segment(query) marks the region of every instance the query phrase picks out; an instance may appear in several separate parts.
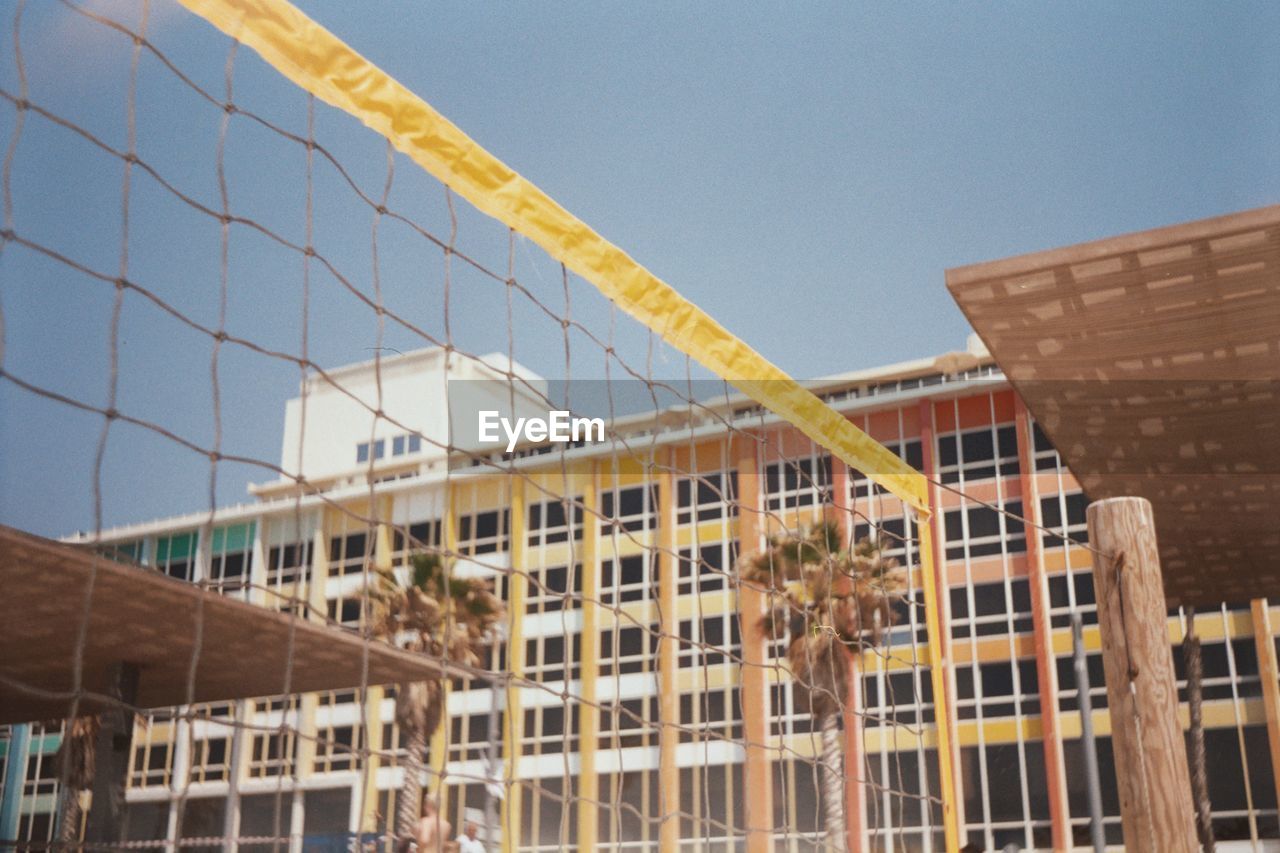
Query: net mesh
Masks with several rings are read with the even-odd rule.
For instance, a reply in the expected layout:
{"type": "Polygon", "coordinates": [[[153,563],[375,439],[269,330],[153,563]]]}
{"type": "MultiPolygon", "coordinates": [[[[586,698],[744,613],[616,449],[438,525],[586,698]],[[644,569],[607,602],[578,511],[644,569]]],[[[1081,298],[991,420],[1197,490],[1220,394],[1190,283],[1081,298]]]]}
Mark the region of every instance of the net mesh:
{"type": "MultiPolygon", "coordinates": [[[[418,797],[401,795],[421,782],[452,832],[431,831],[440,849],[470,822],[492,850],[732,848],[758,841],[809,850],[861,835],[879,849],[943,847],[945,803],[958,804],[943,782],[931,660],[946,651],[928,629],[927,524],[900,499],[676,350],[518,232],[490,219],[353,120],[300,91],[256,56],[177,7],[19,3],[12,18],[12,58],[0,89],[10,130],[3,161],[3,395],[87,450],[68,458],[83,469],[82,540],[109,556],[381,643],[392,642],[447,660],[450,674],[437,685],[354,683],[297,696],[286,673],[277,695],[166,709],[133,708],[127,847],[282,849],[300,839],[307,849],[387,848],[421,826],[418,797]],[[512,414],[563,410],[603,420],[603,441],[522,441],[512,451],[472,441],[475,411],[489,407],[512,414]],[[444,615],[420,631],[400,593],[414,583],[444,615]],[[293,387],[281,454],[261,421],[293,387]],[[828,536],[822,552],[797,564],[788,556],[802,537],[828,536]],[[150,515],[172,517],[149,527],[122,523],[150,515]],[[251,482],[257,503],[231,505],[251,482]]],[[[913,467],[922,467],[919,424],[873,422],[859,424],[913,467]]],[[[69,762],[45,772],[47,796],[83,800],[65,777],[69,762]]],[[[66,692],[68,720],[83,716],[80,683],[66,692]]],[[[73,742],[68,723],[43,728],[73,742]]]]}

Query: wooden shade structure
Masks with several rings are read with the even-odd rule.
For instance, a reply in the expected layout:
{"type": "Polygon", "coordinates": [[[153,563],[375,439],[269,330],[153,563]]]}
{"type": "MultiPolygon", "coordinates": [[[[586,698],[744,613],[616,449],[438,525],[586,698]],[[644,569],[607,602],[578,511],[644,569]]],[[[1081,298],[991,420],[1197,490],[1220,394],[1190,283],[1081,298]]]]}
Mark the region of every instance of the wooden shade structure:
{"type": "Polygon", "coordinates": [[[946,276],[949,290],[1091,500],[1130,495],[1148,498],[1154,510],[1166,596],[1170,605],[1240,601],[1280,593],[1280,527],[1274,516],[1280,501],[1280,221],[1280,205],[950,270],[946,276]]]}
{"type": "Polygon", "coordinates": [[[124,664],[137,668],[138,680],[135,703],[140,709],[418,680],[439,676],[441,669],[437,661],[364,638],[357,633],[235,600],[139,566],[104,558],[92,552],[0,526],[0,724],[68,717],[75,694],[76,647],[82,647],[81,712],[100,709],[94,697],[107,694],[111,668],[124,664]]]}

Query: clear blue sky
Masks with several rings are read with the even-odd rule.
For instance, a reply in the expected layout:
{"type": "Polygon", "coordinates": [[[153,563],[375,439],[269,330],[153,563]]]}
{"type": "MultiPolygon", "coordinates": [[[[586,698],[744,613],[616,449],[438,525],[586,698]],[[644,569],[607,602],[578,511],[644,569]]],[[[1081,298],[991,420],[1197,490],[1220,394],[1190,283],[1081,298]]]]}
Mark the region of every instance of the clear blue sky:
{"type": "MultiPolygon", "coordinates": [[[[803,378],[937,353],[962,346],[968,329],[943,288],[946,267],[1280,202],[1280,7],[1275,4],[1086,4],[364,3],[301,1],[304,10],[423,97],[481,143],[795,376],[803,378]]],[[[0,259],[7,371],[98,405],[104,401],[111,289],[11,245],[0,259]]],[[[40,119],[29,116],[14,162],[15,228],[112,275],[119,262],[120,164],[40,119]]],[[[0,381],[0,522],[52,535],[91,527],[90,477],[100,420],[31,397],[0,381]]],[[[123,147],[129,44],[52,2],[28,2],[22,33],[32,98],[123,147]]],[[[212,438],[208,340],[182,330],[131,294],[122,317],[121,406],[207,444],[212,438]]],[[[138,177],[133,202],[130,274],[204,322],[217,322],[219,229],[138,177]]],[[[215,160],[220,116],[146,58],[139,88],[139,151],[169,178],[205,203],[218,205],[215,160]]],[[[108,525],[209,507],[208,462],[134,429],[113,429],[104,479],[108,525]]],[[[298,351],[301,260],[242,230],[232,229],[228,328],[268,346],[298,351]]],[[[238,118],[231,122],[226,155],[232,206],[301,241],[303,161],[296,150],[238,118]]],[[[277,460],[284,399],[296,393],[297,370],[223,349],[224,445],[228,451],[277,460]]],[[[440,328],[439,258],[408,234],[386,225],[379,247],[388,302],[436,333],[440,328]]],[[[317,176],[316,244],[370,294],[370,214],[329,175],[317,176]]],[[[377,325],[327,278],[313,290],[312,356],[328,366],[369,358],[377,325]]],[[[221,95],[227,41],[167,0],[155,0],[154,40],[199,82],[221,95]]],[[[295,130],[305,128],[305,99],[243,50],[235,61],[235,99],[295,130]]],[[[478,350],[506,349],[503,293],[464,275],[455,289],[455,335],[478,350]]],[[[370,192],[381,192],[385,152],[369,132],[320,105],[316,132],[370,192]]],[[[399,159],[390,203],[440,231],[445,227],[439,187],[399,159]]],[[[529,320],[518,336],[517,357],[554,379],[564,375],[560,338],[529,320]]],[[[533,246],[519,246],[516,275],[553,305],[559,297],[558,272],[533,246]]],[[[461,241],[498,270],[507,264],[503,233],[464,213],[461,241]]],[[[246,482],[271,478],[265,471],[224,464],[217,485],[218,503],[241,500],[246,482]]],[[[18,77],[6,32],[0,86],[16,94],[18,77]]],[[[604,333],[608,316],[583,295],[582,314],[604,333]]],[[[93,6],[132,22],[133,3],[115,0],[93,6]]],[[[16,113],[0,103],[0,137],[7,146],[16,113]]],[[[383,343],[404,349],[424,342],[391,329],[383,343]]],[[[684,364],[668,359],[653,372],[680,378],[684,364]]]]}

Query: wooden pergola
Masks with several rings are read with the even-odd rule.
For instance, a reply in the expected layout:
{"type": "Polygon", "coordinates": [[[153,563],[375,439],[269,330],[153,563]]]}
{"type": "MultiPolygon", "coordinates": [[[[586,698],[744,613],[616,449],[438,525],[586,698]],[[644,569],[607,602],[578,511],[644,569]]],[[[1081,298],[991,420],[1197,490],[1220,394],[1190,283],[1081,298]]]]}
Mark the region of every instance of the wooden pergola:
{"type": "Polygon", "coordinates": [[[950,270],[945,278],[950,292],[1091,500],[1137,494],[1152,502],[1167,600],[1172,605],[1244,601],[1280,591],[1280,527],[1273,514],[1280,503],[1280,241],[1280,205],[950,270]]]}
{"type": "Polygon", "coordinates": [[[103,714],[88,840],[118,841],[133,710],[424,680],[443,675],[439,663],[343,629],[230,598],[146,568],[105,557],[88,548],[63,544],[0,526],[0,723],[50,720],[96,712],[103,714]]]}
{"type": "MultiPolygon", "coordinates": [[[[1126,849],[1152,852],[1199,850],[1166,616],[1168,606],[1253,601],[1255,623],[1264,627],[1257,642],[1274,772],[1280,781],[1280,689],[1265,597],[1280,590],[1280,527],[1274,519],[1280,493],[1280,205],[949,270],[948,289],[1091,501],[1088,524],[1126,849]]],[[[1039,507],[1026,508],[1035,521],[1039,507]]]]}

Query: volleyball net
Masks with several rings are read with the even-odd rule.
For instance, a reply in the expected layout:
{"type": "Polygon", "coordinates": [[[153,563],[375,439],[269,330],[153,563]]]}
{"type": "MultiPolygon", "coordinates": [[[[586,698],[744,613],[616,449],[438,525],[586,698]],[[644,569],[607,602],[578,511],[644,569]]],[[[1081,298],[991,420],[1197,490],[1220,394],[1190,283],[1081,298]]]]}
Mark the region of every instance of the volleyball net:
{"type": "MultiPolygon", "coordinates": [[[[226,696],[214,703],[194,701],[203,648],[191,656],[189,702],[167,709],[115,701],[132,715],[125,847],[189,849],[388,849],[436,810],[453,837],[471,824],[487,849],[957,849],[959,819],[948,717],[946,650],[921,444],[896,425],[839,413],[478,145],[413,94],[283,0],[182,0],[185,8],[141,4],[17,4],[0,95],[5,113],[0,303],[5,334],[0,389],[67,457],[81,487],[74,509],[95,552],[356,637],[369,648],[390,644],[439,661],[442,678],[378,683],[364,676],[320,692],[226,696]],[[272,428],[286,397],[283,449],[272,428]],[[258,500],[234,504],[248,484],[258,500]]],[[[28,720],[39,784],[16,825],[24,846],[80,839],[96,807],[73,747],[84,724],[28,720]]],[[[75,722],[101,697],[76,689],[48,692],[75,722]]]]}

